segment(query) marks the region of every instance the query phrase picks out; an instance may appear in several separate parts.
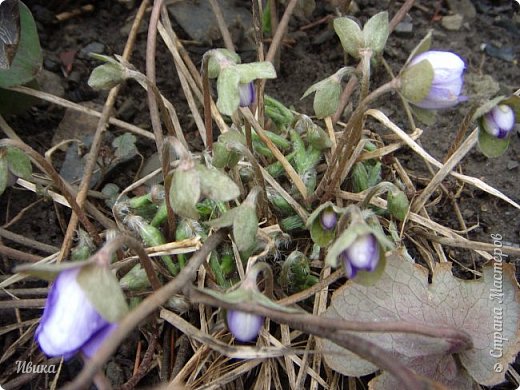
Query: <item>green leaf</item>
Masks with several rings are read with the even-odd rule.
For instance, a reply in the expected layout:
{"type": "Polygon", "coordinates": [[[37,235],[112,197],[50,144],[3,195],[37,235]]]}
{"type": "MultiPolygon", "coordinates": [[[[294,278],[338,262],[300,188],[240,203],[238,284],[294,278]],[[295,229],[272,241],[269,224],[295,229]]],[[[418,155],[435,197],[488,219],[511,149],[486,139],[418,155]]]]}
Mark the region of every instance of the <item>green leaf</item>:
{"type": "MultiPolygon", "coordinates": [[[[520,330],[517,325],[520,320],[520,293],[515,279],[513,265],[495,262],[495,267],[484,267],[483,277],[477,280],[461,280],[453,276],[450,263],[437,264],[433,271],[432,284],[428,284],[428,269],[408,261],[395,250],[387,258],[387,265],[382,276],[374,285],[367,287],[349,281],[334,293],[329,307],[321,317],[360,321],[404,321],[414,323],[422,323],[437,327],[449,326],[467,332],[473,342],[473,348],[461,350],[457,340],[446,338],[436,338],[407,333],[369,332],[356,334],[393,354],[395,358],[420,373],[440,382],[448,388],[472,389],[468,374],[481,385],[492,386],[504,381],[507,369],[497,370],[497,365],[505,368],[515,359],[520,347],[520,330]],[[458,353],[456,358],[466,370],[460,369],[453,359],[453,353],[458,353]],[[450,358],[449,376],[442,368],[450,358]],[[497,334],[500,338],[500,350],[496,350],[497,334]],[[500,288],[497,288],[497,274],[500,278],[500,288]]],[[[332,369],[347,376],[362,376],[376,371],[377,367],[327,340],[321,340],[320,347],[327,363],[332,369]]],[[[385,389],[389,387],[374,387],[375,383],[369,383],[370,388],[385,389]]]]}
{"type": "Polygon", "coordinates": [[[109,62],[109,63],[104,64],[97,67],[93,70],[88,80],[88,84],[92,89],[98,90],[109,89],[118,85],[126,79],[126,70],[121,64],[109,62]]]}
{"type": "Polygon", "coordinates": [[[19,4],[21,32],[17,51],[9,69],[0,69],[0,87],[7,88],[24,84],[33,79],[40,70],[42,65],[42,55],[36,25],[31,13],[27,7],[20,1],[19,4]]]}
{"type": "Polygon", "coordinates": [[[221,113],[230,116],[236,111],[239,105],[240,99],[239,91],[238,86],[239,88],[240,77],[234,66],[226,68],[221,71],[217,81],[217,90],[218,94],[217,107],[221,113]]]}
{"type": "Polygon", "coordinates": [[[233,226],[233,236],[236,244],[240,252],[250,250],[256,243],[256,235],[258,228],[258,219],[254,205],[248,205],[244,203],[241,207],[239,207],[234,219],[233,226]]]}
{"type": "Polygon", "coordinates": [[[429,110],[425,109],[415,106],[411,105],[410,108],[414,116],[422,123],[429,126],[434,125],[437,119],[437,112],[434,110],[429,110]]]}
{"type": "Polygon", "coordinates": [[[18,47],[20,36],[20,17],[19,4],[18,0],[8,0],[0,2],[0,26],[2,26],[2,32],[0,35],[0,69],[9,69],[16,53],[18,47]]]}
{"type": "Polygon", "coordinates": [[[323,248],[327,247],[334,239],[336,234],[336,229],[328,230],[324,230],[321,224],[320,218],[316,218],[311,225],[310,230],[311,237],[314,242],[318,245],[323,248]]]}
{"type": "Polygon", "coordinates": [[[401,75],[401,85],[400,92],[406,99],[412,103],[420,103],[429,93],[432,85],[434,74],[433,68],[431,64],[428,60],[424,60],[414,65],[406,68],[401,75]]]}
{"type": "Polygon", "coordinates": [[[413,58],[420,54],[429,50],[431,46],[432,36],[432,30],[430,30],[427,34],[421,41],[412,51],[405,64],[402,69],[404,69],[413,58]]]}
{"type": "Polygon", "coordinates": [[[499,96],[487,101],[477,109],[472,116],[472,121],[478,120],[478,119],[491,110],[505,99],[505,97],[503,96],[499,96]]]}
{"type": "Polygon", "coordinates": [[[85,261],[62,262],[58,264],[30,264],[22,265],[15,267],[14,272],[27,274],[41,279],[49,281],[53,281],[57,277],[60,272],[85,266],[94,263],[90,260],[85,261]]]}
{"type": "Polygon", "coordinates": [[[212,79],[218,77],[220,73],[222,67],[230,65],[239,64],[241,61],[240,57],[237,54],[226,49],[215,49],[208,51],[205,55],[209,55],[208,66],[208,77],[212,79]]]}
{"type": "Polygon", "coordinates": [[[364,26],[363,31],[363,35],[365,44],[365,48],[370,48],[375,53],[381,53],[384,49],[387,39],[389,35],[389,29],[388,12],[384,11],[375,15],[368,20],[364,26]]]}
{"type": "MultiPolygon", "coordinates": [[[[0,158],[0,196],[4,192],[7,186],[8,182],[8,166],[5,156],[4,158],[0,158]]],[[[1,151],[0,151],[1,154],[3,152],[1,151]]]]}
{"type": "Polygon", "coordinates": [[[201,193],[210,199],[217,201],[223,201],[223,202],[232,200],[236,198],[240,195],[240,190],[233,180],[230,179],[227,175],[215,168],[208,168],[200,164],[195,167],[199,174],[201,193]]]}
{"type": "Polygon", "coordinates": [[[347,17],[341,17],[335,19],[333,23],[334,25],[334,29],[340,40],[344,50],[350,55],[355,58],[360,58],[359,49],[362,48],[363,42],[363,34],[358,24],[353,20],[347,17]]]}
{"type": "Polygon", "coordinates": [[[26,179],[30,178],[32,174],[32,167],[31,162],[29,158],[25,153],[20,150],[16,148],[9,147],[7,150],[7,158],[8,168],[11,173],[16,176],[26,179]]]}
{"type": "Polygon", "coordinates": [[[520,123],[520,96],[516,95],[511,95],[511,96],[499,103],[502,104],[507,105],[511,107],[515,114],[515,119],[516,123],[520,123]]]}
{"type": "Polygon", "coordinates": [[[235,218],[239,210],[240,206],[239,207],[231,209],[227,211],[220,217],[206,222],[209,226],[216,228],[221,228],[231,226],[233,225],[235,218]]]}
{"type": "Polygon", "coordinates": [[[122,319],[128,312],[128,306],[118,281],[112,272],[107,268],[98,266],[97,264],[92,264],[83,267],[77,275],[77,281],[90,302],[103,318],[109,322],[114,323],[122,319]]]}
{"type": "Polygon", "coordinates": [[[115,149],[115,157],[119,158],[131,157],[137,154],[137,149],[135,144],[137,139],[133,134],[129,133],[124,133],[123,135],[119,136],[113,140],[112,145],[115,149]]]}
{"type": "Polygon", "coordinates": [[[307,130],[307,141],[312,147],[321,151],[322,150],[330,148],[332,146],[332,142],[328,135],[322,128],[317,125],[309,126],[307,130]]]}
{"type": "Polygon", "coordinates": [[[276,72],[272,63],[268,61],[263,62],[256,62],[236,65],[234,68],[238,73],[240,77],[240,83],[247,84],[254,80],[259,79],[272,79],[277,77],[276,72]]]}
{"type": "Polygon", "coordinates": [[[198,172],[194,169],[177,169],[173,174],[170,190],[170,201],[173,211],[181,216],[194,219],[198,219],[199,215],[195,206],[199,199],[201,194],[201,186],[198,172]]]}
{"type": "Polygon", "coordinates": [[[510,138],[500,139],[489,134],[481,127],[479,127],[478,142],[479,148],[484,155],[489,158],[495,158],[500,156],[505,153],[508,147],[510,142],[510,138]]]}
{"type": "Polygon", "coordinates": [[[313,106],[316,116],[321,119],[332,115],[336,112],[339,102],[341,91],[341,87],[340,83],[328,78],[329,82],[324,84],[321,88],[317,90],[314,99],[313,106]]]}
{"type": "Polygon", "coordinates": [[[402,191],[397,191],[394,193],[393,191],[389,191],[387,198],[387,209],[390,213],[393,216],[402,222],[404,220],[408,211],[409,206],[409,202],[406,194],[402,191]]]}
{"type": "Polygon", "coordinates": [[[362,161],[354,164],[352,171],[352,180],[353,192],[357,193],[365,190],[369,188],[368,177],[368,173],[365,165],[362,161]]]}

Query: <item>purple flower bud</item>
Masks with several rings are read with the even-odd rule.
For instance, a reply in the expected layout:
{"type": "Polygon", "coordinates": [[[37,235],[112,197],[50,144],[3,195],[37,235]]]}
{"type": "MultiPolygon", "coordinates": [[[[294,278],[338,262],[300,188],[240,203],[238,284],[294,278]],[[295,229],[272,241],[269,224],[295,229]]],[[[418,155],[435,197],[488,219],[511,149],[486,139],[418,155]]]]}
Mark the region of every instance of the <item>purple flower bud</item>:
{"type": "Polygon", "coordinates": [[[428,60],[433,68],[434,74],[431,87],[427,96],[420,102],[414,104],[421,108],[434,110],[452,107],[468,98],[460,96],[463,84],[463,72],[465,68],[464,61],[457,55],[451,52],[435,51],[427,51],[413,58],[409,65],[412,66],[424,60],[428,60]]]}
{"type": "Polygon", "coordinates": [[[344,263],[346,275],[350,279],[354,278],[359,270],[370,271],[368,272],[374,271],[378,264],[380,255],[379,252],[379,246],[376,237],[370,233],[359,237],[346,249],[340,255],[344,263]]]}
{"type": "Polygon", "coordinates": [[[51,287],[40,323],[35,333],[35,337],[43,352],[49,356],[64,356],[67,360],[80,350],[88,356],[92,356],[107,336],[116,326],[105,320],[96,310],[90,302],[76,280],[80,267],[60,272],[51,287]]]}
{"type": "Polygon", "coordinates": [[[239,84],[240,103],[239,103],[241,107],[245,107],[249,106],[254,103],[255,99],[255,91],[254,82],[249,82],[251,83],[243,83],[239,84]]]}
{"type": "Polygon", "coordinates": [[[332,230],[336,227],[337,221],[337,214],[332,210],[327,210],[327,209],[321,213],[320,217],[320,221],[321,227],[325,230],[332,230]]]}
{"type": "Polygon", "coordinates": [[[481,124],[484,130],[491,135],[500,139],[505,138],[514,127],[515,123],[515,115],[513,111],[510,106],[506,105],[497,105],[490,111],[483,116],[481,120],[481,124]]]}
{"type": "Polygon", "coordinates": [[[248,342],[254,340],[258,335],[265,319],[261,316],[236,310],[229,310],[226,315],[227,325],[234,337],[238,340],[244,342],[248,342]]]}

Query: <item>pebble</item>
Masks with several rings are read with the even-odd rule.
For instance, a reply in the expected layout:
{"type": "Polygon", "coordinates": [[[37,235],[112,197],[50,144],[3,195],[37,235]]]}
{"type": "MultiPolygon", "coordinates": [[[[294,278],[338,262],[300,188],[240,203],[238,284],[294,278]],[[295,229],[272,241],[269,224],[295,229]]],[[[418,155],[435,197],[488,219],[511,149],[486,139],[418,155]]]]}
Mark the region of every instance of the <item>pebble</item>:
{"type": "Polygon", "coordinates": [[[512,170],[518,167],[520,164],[519,162],[514,160],[509,160],[507,164],[507,168],[508,170],[512,170]]]}
{"type": "Polygon", "coordinates": [[[453,14],[455,15],[448,15],[443,17],[441,23],[444,28],[450,31],[457,31],[461,29],[463,22],[464,18],[462,15],[458,14],[453,14]]]}
{"type": "Polygon", "coordinates": [[[95,53],[100,54],[104,53],[105,47],[106,46],[102,43],[98,42],[91,42],[80,50],[79,56],[82,58],[89,58],[89,53],[95,53]]]}
{"type": "Polygon", "coordinates": [[[404,38],[408,38],[413,37],[413,25],[411,16],[408,13],[396,27],[394,32],[399,36],[404,38]]]}

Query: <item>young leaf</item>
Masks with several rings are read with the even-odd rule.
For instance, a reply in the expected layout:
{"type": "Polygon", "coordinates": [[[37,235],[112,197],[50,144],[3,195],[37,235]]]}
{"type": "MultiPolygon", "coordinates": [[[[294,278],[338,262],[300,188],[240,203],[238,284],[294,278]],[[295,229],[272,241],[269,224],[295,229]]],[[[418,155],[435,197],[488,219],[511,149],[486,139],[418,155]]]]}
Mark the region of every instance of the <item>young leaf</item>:
{"type": "Polygon", "coordinates": [[[218,94],[217,107],[221,113],[230,116],[235,112],[239,105],[240,100],[239,89],[240,76],[236,70],[234,65],[222,70],[221,71],[217,81],[217,90],[218,94]]]}
{"type": "Polygon", "coordinates": [[[313,106],[316,116],[321,119],[334,114],[338,106],[340,96],[341,92],[341,87],[340,83],[336,81],[329,78],[327,83],[321,88],[317,90],[314,99],[313,106]]]}
{"type": "Polygon", "coordinates": [[[14,175],[26,179],[30,177],[32,173],[32,166],[30,160],[26,154],[20,150],[16,148],[7,148],[7,160],[9,171],[14,175]]]}
{"type": "Polygon", "coordinates": [[[131,157],[136,155],[137,151],[135,143],[137,139],[133,134],[129,133],[124,133],[123,135],[119,136],[113,140],[112,145],[115,149],[115,156],[119,158],[131,157]]]}
{"type": "Polygon", "coordinates": [[[217,169],[213,168],[211,169],[200,164],[195,168],[199,174],[201,193],[210,199],[217,201],[229,201],[235,199],[240,195],[240,191],[237,185],[228,176],[217,169]]]}
{"type": "Polygon", "coordinates": [[[478,140],[478,144],[479,148],[484,155],[489,158],[495,158],[500,156],[505,153],[508,147],[510,142],[509,138],[500,139],[489,134],[483,129],[479,129],[478,140]]]}
{"type": "Polygon", "coordinates": [[[254,205],[249,205],[244,203],[236,213],[233,224],[233,236],[239,251],[246,251],[255,245],[256,239],[256,235],[258,228],[258,219],[254,205]]]}
{"type": "Polygon", "coordinates": [[[181,170],[177,169],[174,173],[172,179],[170,190],[170,201],[173,211],[181,216],[198,220],[199,216],[195,206],[199,198],[200,198],[201,190],[199,175],[195,169],[181,170]]]}
{"type": "Polygon", "coordinates": [[[256,62],[244,64],[240,64],[234,67],[234,70],[237,71],[240,77],[240,83],[247,84],[254,80],[259,79],[272,79],[277,77],[276,72],[272,63],[267,61],[262,62],[256,62]]]}
{"type": "Polygon", "coordinates": [[[347,17],[341,17],[334,20],[334,29],[340,40],[344,50],[350,55],[355,58],[360,58],[359,51],[363,44],[363,34],[358,24],[353,20],[347,17]]]}
{"type": "Polygon", "coordinates": [[[0,196],[4,192],[7,186],[8,182],[8,166],[6,158],[0,158],[0,196]]]}
{"type": "Polygon", "coordinates": [[[128,311],[128,307],[124,295],[118,282],[113,273],[107,268],[98,266],[97,264],[91,264],[82,268],[77,277],[78,283],[89,300],[102,317],[107,321],[113,323],[118,321],[126,315],[128,311]]]}
{"type": "Polygon", "coordinates": [[[27,83],[34,78],[41,68],[42,64],[42,56],[36,24],[29,9],[20,1],[18,3],[20,14],[20,20],[21,30],[19,42],[15,57],[11,64],[10,68],[6,70],[0,68],[0,87],[7,88],[27,83]]]}
{"type": "MultiPolygon", "coordinates": [[[[360,336],[391,352],[410,367],[423,367],[422,374],[431,373],[433,367],[450,365],[453,375],[450,380],[444,373],[436,371],[433,379],[439,380],[451,389],[451,381],[463,383],[467,380],[463,371],[457,372],[450,354],[456,352],[463,366],[475,381],[483,385],[490,386],[504,381],[506,370],[496,370],[497,365],[507,367],[514,359],[520,348],[520,331],[517,325],[520,320],[520,294],[515,279],[513,267],[508,264],[496,263],[494,268],[488,267],[483,270],[483,277],[478,280],[462,280],[454,277],[449,263],[438,264],[434,270],[432,283],[428,285],[428,270],[421,266],[409,262],[396,252],[392,252],[387,258],[385,273],[374,285],[367,287],[349,281],[334,293],[330,306],[323,315],[327,318],[340,318],[359,321],[398,321],[417,322],[440,327],[451,326],[468,333],[473,343],[472,349],[460,351],[458,340],[429,337],[404,333],[355,333],[360,336]],[[497,313],[500,313],[501,350],[497,353],[495,345],[497,313]],[[500,284],[497,288],[497,271],[500,277],[500,284]]],[[[324,358],[332,369],[349,376],[360,376],[374,372],[376,367],[351,353],[326,340],[322,340],[322,350],[327,352],[324,358]]]]}
{"type": "Polygon", "coordinates": [[[385,46],[389,33],[388,12],[384,11],[377,14],[370,18],[364,26],[363,31],[363,35],[366,48],[370,48],[375,53],[381,53],[385,46]]]}

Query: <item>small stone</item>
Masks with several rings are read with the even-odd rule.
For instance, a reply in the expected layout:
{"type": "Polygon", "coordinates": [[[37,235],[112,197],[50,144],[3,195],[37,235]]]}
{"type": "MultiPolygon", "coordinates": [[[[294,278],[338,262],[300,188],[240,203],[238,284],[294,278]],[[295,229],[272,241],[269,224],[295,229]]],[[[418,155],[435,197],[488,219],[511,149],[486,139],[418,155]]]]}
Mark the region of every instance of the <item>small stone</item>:
{"type": "Polygon", "coordinates": [[[93,53],[100,54],[104,53],[105,47],[106,46],[102,43],[98,42],[92,42],[80,50],[79,56],[83,58],[87,58],[89,57],[89,53],[93,53]]]}
{"type": "Polygon", "coordinates": [[[516,169],[520,164],[518,161],[510,160],[507,164],[507,169],[510,170],[516,169]]]}
{"type": "Polygon", "coordinates": [[[458,14],[453,14],[455,15],[448,15],[443,17],[441,23],[444,28],[450,31],[457,31],[461,29],[463,22],[464,18],[462,15],[458,14]]]}
{"type": "Polygon", "coordinates": [[[408,13],[396,27],[394,32],[399,36],[404,38],[408,38],[413,37],[413,25],[411,16],[408,13]]]}
{"type": "Polygon", "coordinates": [[[65,90],[63,84],[63,79],[58,75],[43,68],[36,77],[41,90],[55,96],[63,98],[65,95],[65,90]]]}

